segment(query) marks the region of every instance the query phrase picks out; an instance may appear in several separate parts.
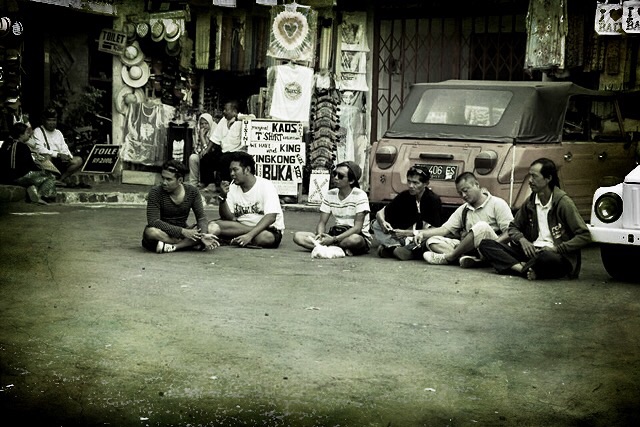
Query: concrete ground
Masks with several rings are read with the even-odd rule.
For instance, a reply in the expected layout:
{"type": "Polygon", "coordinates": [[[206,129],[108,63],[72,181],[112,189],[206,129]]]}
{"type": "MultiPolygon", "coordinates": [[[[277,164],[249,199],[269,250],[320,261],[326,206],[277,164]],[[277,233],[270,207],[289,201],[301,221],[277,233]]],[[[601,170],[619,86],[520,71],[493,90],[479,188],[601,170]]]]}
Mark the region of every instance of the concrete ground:
{"type": "Polygon", "coordinates": [[[495,274],[489,269],[466,270],[453,266],[430,266],[423,262],[401,262],[368,256],[314,261],[291,241],[293,231],[314,229],[316,213],[285,211],[287,230],[280,250],[221,248],[209,253],[187,252],[159,255],[142,251],[139,242],[145,219],[144,208],[54,205],[42,207],[19,203],[0,205],[0,413],[1,425],[86,426],[638,426],[640,410],[640,286],[613,281],[603,269],[596,246],[585,250],[581,280],[537,282],[495,274]]]}

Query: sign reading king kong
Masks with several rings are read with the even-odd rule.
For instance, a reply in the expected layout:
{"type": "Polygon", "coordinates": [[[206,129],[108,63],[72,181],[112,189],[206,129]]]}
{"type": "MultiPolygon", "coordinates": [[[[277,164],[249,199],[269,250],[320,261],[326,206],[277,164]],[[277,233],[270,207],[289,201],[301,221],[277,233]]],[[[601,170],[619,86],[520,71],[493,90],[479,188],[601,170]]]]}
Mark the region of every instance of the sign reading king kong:
{"type": "Polygon", "coordinates": [[[248,147],[248,153],[254,157],[256,164],[256,175],[260,176],[273,182],[280,195],[298,196],[298,184],[302,183],[304,166],[306,157],[306,147],[303,141],[303,127],[301,122],[266,120],[244,120],[242,124],[242,143],[248,147]]]}

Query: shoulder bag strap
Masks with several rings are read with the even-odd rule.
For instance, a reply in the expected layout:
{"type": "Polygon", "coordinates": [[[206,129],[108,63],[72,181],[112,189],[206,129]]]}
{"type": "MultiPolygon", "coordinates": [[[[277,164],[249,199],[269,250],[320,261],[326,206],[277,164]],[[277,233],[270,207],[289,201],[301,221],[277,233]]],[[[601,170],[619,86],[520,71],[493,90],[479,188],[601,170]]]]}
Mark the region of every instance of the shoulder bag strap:
{"type": "Polygon", "coordinates": [[[45,142],[46,145],[48,150],[51,150],[50,145],[48,141],[48,139],[46,135],[45,130],[41,125],[40,128],[42,132],[45,142]]]}

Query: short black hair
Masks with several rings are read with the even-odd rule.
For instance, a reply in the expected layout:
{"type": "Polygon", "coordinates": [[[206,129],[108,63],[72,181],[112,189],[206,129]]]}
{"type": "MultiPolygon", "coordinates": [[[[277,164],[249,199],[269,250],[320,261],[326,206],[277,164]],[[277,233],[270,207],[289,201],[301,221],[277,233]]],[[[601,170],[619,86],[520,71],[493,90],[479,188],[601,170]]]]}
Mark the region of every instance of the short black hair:
{"type": "Polygon", "coordinates": [[[42,117],[44,118],[42,119],[57,119],[58,117],[58,113],[56,109],[52,107],[48,107],[43,113],[42,117]]]}
{"type": "Polygon", "coordinates": [[[429,170],[425,168],[416,166],[412,166],[407,170],[407,174],[406,175],[408,179],[411,176],[417,176],[419,180],[423,183],[426,183],[430,181],[431,175],[429,170]]]}
{"type": "Polygon", "coordinates": [[[473,173],[469,172],[465,172],[461,174],[456,178],[455,183],[456,184],[460,183],[462,181],[466,181],[471,180],[477,183],[478,181],[476,177],[473,173]]]}
{"type": "Polygon", "coordinates": [[[229,167],[232,161],[238,162],[242,168],[249,167],[251,174],[255,174],[255,161],[253,156],[243,151],[238,151],[234,152],[230,152],[228,160],[229,160],[229,167]]]}
{"type": "Polygon", "coordinates": [[[24,134],[28,127],[26,124],[18,122],[18,123],[13,124],[10,130],[10,135],[13,139],[17,139],[24,134]]]}
{"type": "Polygon", "coordinates": [[[166,170],[175,174],[176,178],[184,178],[188,171],[187,167],[184,164],[177,160],[169,160],[162,165],[162,170],[166,170]]]}

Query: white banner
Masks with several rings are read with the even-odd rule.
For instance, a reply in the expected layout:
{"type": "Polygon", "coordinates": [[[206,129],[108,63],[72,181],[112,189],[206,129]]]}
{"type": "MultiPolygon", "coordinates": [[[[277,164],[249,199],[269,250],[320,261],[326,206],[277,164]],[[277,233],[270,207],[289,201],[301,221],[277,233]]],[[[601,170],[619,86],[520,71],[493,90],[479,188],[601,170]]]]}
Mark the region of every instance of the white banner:
{"type": "Polygon", "coordinates": [[[626,33],[640,33],[640,1],[625,1],[623,5],[622,30],[626,33]]]}
{"type": "Polygon", "coordinates": [[[298,196],[298,184],[302,184],[303,170],[306,160],[306,145],[303,141],[303,126],[301,122],[264,120],[244,120],[242,124],[242,143],[248,147],[248,153],[254,157],[256,164],[256,175],[272,181],[276,187],[280,195],[298,196]]]}

